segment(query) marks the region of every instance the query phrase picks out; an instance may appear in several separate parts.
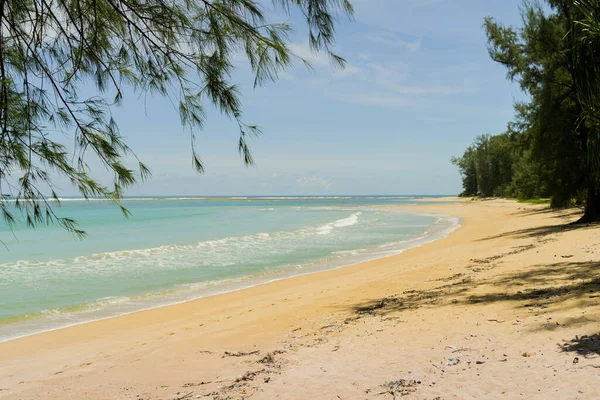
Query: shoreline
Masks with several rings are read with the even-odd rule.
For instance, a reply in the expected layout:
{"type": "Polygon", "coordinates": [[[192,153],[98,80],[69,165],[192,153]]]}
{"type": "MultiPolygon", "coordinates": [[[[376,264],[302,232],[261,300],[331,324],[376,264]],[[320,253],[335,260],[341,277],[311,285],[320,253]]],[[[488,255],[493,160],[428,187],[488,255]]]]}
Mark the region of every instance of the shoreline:
{"type": "Polygon", "coordinates": [[[327,271],[291,278],[211,297],[0,343],[4,364],[11,367],[0,369],[0,398],[166,399],[185,396],[217,398],[358,398],[381,399],[388,382],[404,382],[401,390],[418,398],[577,398],[599,398],[600,379],[595,372],[596,340],[600,318],[600,302],[595,292],[600,293],[600,228],[592,226],[575,227],[564,225],[578,217],[579,210],[550,210],[538,205],[524,205],[506,200],[417,205],[406,209],[455,215],[464,219],[461,229],[444,238],[393,256],[327,271]]]}
{"type": "MultiPolygon", "coordinates": [[[[5,338],[0,338],[0,344],[45,333],[110,319],[122,317],[140,312],[163,308],[243,290],[279,281],[343,268],[399,255],[408,250],[431,243],[446,237],[461,227],[462,219],[449,215],[405,210],[412,205],[394,206],[393,210],[385,206],[375,205],[352,208],[357,210],[370,209],[381,210],[389,212],[407,212],[414,215],[433,216],[448,221],[450,226],[439,229],[430,236],[430,230],[435,228],[440,221],[437,222],[422,236],[391,244],[404,243],[412,243],[408,247],[388,250],[392,254],[374,253],[365,253],[361,259],[356,256],[350,256],[345,259],[341,258],[337,260],[320,260],[317,266],[309,264],[304,271],[300,269],[294,270],[290,268],[273,271],[273,276],[247,276],[224,280],[216,291],[210,291],[191,297],[178,300],[160,302],[167,295],[160,295],[164,292],[169,292],[173,294],[182,294],[186,289],[174,290],[168,290],[131,297],[132,296],[124,296],[135,301],[139,298],[152,297],[159,302],[144,307],[114,313],[110,315],[94,317],[56,326],[48,328],[33,328],[28,332],[5,338]],[[247,283],[240,286],[228,281],[243,281],[247,283]]],[[[43,310],[32,316],[18,316],[11,322],[0,322],[0,331],[4,328],[10,332],[15,328],[28,329],[18,324],[32,324],[44,318],[45,311],[48,312],[56,310],[43,310]]],[[[59,315],[65,320],[80,317],[81,312],[108,311],[105,309],[97,310],[83,306],[71,306],[74,312],[58,310],[59,315]]],[[[450,198],[453,202],[457,199],[450,198]]]]}

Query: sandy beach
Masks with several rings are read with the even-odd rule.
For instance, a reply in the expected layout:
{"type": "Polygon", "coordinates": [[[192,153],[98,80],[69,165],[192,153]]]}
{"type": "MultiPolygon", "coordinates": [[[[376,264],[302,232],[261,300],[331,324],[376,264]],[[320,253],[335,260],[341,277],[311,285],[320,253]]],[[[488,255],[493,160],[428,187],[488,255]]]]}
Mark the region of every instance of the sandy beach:
{"type": "Polygon", "coordinates": [[[446,238],[406,251],[399,255],[332,270],[273,282],[239,291],[30,336],[0,344],[0,398],[13,399],[345,399],[390,399],[405,396],[416,399],[592,399],[600,397],[600,226],[567,226],[581,214],[579,209],[551,210],[541,205],[520,204],[509,200],[469,201],[449,198],[447,204],[428,203],[402,208],[462,217],[462,226],[446,238]]]}

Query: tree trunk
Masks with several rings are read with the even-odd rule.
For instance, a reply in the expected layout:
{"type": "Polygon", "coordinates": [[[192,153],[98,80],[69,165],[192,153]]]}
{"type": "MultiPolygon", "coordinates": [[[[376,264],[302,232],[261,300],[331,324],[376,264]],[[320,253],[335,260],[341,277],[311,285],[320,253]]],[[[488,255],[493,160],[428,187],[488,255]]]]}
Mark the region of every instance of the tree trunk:
{"type": "Polygon", "coordinates": [[[600,221],[600,194],[597,190],[589,189],[588,192],[587,198],[584,215],[575,223],[588,223],[600,221]]]}

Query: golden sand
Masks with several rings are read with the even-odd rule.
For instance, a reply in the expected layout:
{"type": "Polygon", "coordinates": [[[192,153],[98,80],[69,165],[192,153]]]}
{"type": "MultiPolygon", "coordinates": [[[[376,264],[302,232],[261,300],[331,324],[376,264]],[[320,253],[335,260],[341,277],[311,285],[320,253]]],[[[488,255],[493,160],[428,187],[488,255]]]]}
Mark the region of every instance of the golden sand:
{"type": "Polygon", "coordinates": [[[503,200],[463,202],[451,201],[446,204],[423,204],[410,209],[463,217],[463,226],[444,239],[389,257],[333,270],[278,281],[230,293],[39,334],[0,344],[0,399],[136,399],[201,398],[304,399],[389,399],[406,395],[415,399],[489,398],[600,399],[600,227],[565,225],[579,215],[579,209],[552,211],[537,205],[525,205],[503,200]]]}

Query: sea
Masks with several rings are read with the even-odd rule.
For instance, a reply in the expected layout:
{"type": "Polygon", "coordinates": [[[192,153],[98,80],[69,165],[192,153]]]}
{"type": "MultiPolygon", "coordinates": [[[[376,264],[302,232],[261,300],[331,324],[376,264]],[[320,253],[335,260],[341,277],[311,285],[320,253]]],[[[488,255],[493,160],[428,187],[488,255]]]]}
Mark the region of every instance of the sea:
{"type": "MultiPolygon", "coordinates": [[[[304,196],[240,197],[149,197],[126,198],[121,202],[132,214],[127,218],[109,201],[65,198],[56,207],[56,214],[75,219],[88,236],[81,240],[57,226],[44,226],[29,230],[23,223],[10,227],[0,220],[0,342],[32,334],[227,292],[276,280],[335,268],[392,255],[446,236],[460,225],[460,219],[451,216],[422,213],[380,206],[419,204],[424,196],[304,196]]],[[[428,203],[436,202],[436,196],[429,196],[428,203]]]]}

